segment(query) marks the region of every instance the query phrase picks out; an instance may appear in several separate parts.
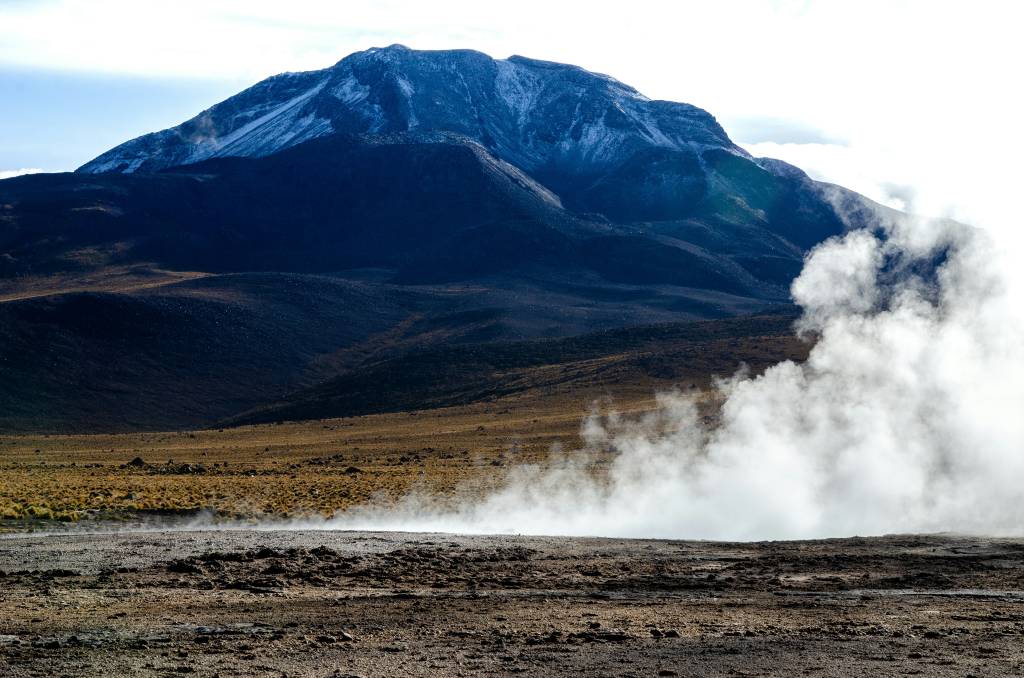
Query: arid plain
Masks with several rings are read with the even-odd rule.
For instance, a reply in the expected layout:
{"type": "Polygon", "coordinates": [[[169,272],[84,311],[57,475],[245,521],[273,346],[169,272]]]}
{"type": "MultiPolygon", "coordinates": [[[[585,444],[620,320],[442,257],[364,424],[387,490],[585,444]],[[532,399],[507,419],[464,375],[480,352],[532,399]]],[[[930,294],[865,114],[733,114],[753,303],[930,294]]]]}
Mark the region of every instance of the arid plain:
{"type": "MultiPolygon", "coordinates": [[[[269,528],[265,521],[325,515],[371,500],[395,499],[414,487],[444,497],[456,491],[483,492],[518,463],[545,463],[554,444],[570,454],[579,447],[580,420],[594,409],[639,413],[653,405],[650,384],[583,396],[525,396],[456,408],[187,432],[75,436],[29,435],[2,438],[4,534],[0,539],[0,660],[10,676],[93,675],[313,676],[442,675],[940,675],[1015,675],[1024,670],[1020,640],[1024,630],[1024,542],[951,536],[906,536],[745,544],[644,540],[380,533],[269,528]]],[[[591,468],[600,475],[604,461],[598,453],[591,468]]]]}

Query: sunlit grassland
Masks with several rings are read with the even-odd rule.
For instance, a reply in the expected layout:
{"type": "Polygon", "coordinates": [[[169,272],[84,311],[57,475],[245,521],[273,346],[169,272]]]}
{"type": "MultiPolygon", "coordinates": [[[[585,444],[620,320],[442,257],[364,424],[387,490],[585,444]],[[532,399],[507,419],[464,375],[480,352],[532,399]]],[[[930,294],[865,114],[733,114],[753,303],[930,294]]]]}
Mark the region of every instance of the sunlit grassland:
{"type": "Polygon", "coordinates": [[[26,519],[66,521],[199,512],[238,518],[324,516],[375,499],[397,498],[414,489],[443,497],[470,487],[480,490],[499,482],[507,469],[521,463],[544,463],[554,446],[570,452],[578,447],[581,421],[595,405],[629,412],[651,407],[651,394],[638,390],[605,402],[586,399],[507,400],[458,408],[201,431],[69,436],[41,435],[0,437],[0,514],[10,528],[26,519]]]}

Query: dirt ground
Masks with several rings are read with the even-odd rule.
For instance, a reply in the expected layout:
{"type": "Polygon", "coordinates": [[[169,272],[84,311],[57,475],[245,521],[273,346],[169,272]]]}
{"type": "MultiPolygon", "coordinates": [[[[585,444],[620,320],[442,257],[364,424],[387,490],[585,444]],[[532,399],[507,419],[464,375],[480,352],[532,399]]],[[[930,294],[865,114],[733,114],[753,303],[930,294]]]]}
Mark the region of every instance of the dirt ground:
{"type": "Polygon", "coordinates": [[[751,544],[494,536],[253,530],[85,532],[79,527],[59,534],[13,533],[0,537],[0,673],[6,676],[114,675],[421,676],[437,675],[750,676],[835,676],[868,675],[984,676],[1024,675],[1024,541],[943,536],[913,536],[751,544]]]}

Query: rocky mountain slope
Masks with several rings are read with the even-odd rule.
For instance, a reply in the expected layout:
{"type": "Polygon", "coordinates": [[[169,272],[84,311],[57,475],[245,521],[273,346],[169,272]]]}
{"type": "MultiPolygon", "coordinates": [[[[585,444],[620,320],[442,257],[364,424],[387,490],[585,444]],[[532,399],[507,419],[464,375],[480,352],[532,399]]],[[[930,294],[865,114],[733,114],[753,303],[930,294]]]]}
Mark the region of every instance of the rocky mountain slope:
{"type": "Polygon", "coordinates": [[[353,54],[329,69],[271,77],[176,127],[126,142],[72,173],[31,175],[0,181],[0,280],[5,298],[0,360],[0,422],[59,424],[69,402],[88,402],[91,420],[113,424],[134,405],[173,389],[172,408],[139,408],[129,427],[196,425],[285,400],[288,393],[365,368],[351,357],[373,362],[447,342],[475,344],[558,337],[658,322],[685,321],[783,309],[807,249],[847,228],[870,225],[879,207],[840,187],[820,184],[783,162],[753,158],[736,146],[709,113],[687,104],[650,100],[620,81],[579,68],[518,57],[499,60],[468,50],[422,52],[396,45],[353,54]],[[151,270],[190,272],[179,282],[112,292],[113,284],[68,296],[60,286],[77,279],[102,282],[105,271],[132,271],[136,279],[151,270]],[[354,290],[382,301],[349,306],[354,290]],[[363,350],[386,335],[389,354],[363,350]],[[19,299],[19,286],[50,295],[45,298],[19,299]],[[101,376],[110,361],[123,367],[114,380],[101,376]],[[94,318],[110,318],[97,337],[94,318]],[[307,300],[295,313],[290,298],[307,300]]]}

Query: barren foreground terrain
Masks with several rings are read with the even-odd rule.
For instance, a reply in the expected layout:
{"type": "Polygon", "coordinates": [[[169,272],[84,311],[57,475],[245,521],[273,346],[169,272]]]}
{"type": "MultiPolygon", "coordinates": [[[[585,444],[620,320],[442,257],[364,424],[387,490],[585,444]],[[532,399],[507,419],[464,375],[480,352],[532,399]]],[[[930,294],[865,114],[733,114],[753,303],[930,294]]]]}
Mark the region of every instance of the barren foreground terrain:
{"type": "Polygon", "coordinates": [[[0,539],[0,663],[6,676],[111,675],[500,675],[905,675],[952,676],[1021,675],[1024,670],[1024,541],[938,536],[911,536],[758,544],[420,534],[233,530],[87,533],[78,529],[54,534],[11,533],[0,539]]]}

